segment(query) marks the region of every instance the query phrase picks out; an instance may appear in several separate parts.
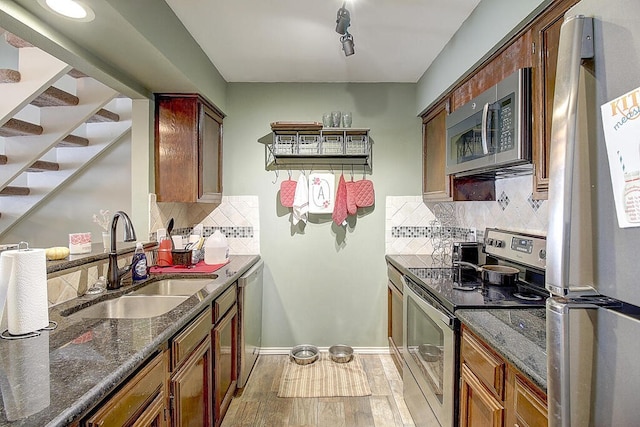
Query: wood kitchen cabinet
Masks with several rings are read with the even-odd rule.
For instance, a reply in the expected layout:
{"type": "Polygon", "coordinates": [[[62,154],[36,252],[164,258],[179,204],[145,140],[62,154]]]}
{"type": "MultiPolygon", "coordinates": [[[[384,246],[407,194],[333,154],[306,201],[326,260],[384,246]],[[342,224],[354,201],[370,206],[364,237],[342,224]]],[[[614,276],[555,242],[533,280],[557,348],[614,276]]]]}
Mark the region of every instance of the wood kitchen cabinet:
{"type": "Polygon", "coordinates": [[[140,426],[166,426],[166,378],[168,370],[169,353],[164,351],[155,356],[110,397],[86,418],[80,425],[88,427],[125,426],[131,425],[140,426]]]}
{"type": "Polygon", "coordinates": [[[553,97],[555,89],[556,68],[560,30],[563,20],[564,13],[579,0],[560,0],[553,3],[534,23],[532,27],[532,49],[534,53],[533,86],[532,90],[533,102],[532,109],[533,119],[532,134],[533,142],[532,146],[534,166],[534,197],[538,199],[546,199],[549,185],[549,159],[551,131],[551,122],[553,110],[553,97]]]}
{"type": "Polygon", "coordinates": [[[486,181],[469,181],[469,179],[452,179],[444,175],[446,127],[446,109],[452,112],[520,68],[532,67],[532,138],[533,188],[534,198],[547,199],[549,176],[549,148],[559,35],[564,13],[579,0],[556,0],[534,18],[502,46],[497,49],[448,92],[443,94],[423,116],[423,197],[424,201],[471,200],[489,199],[483,194],[490,194],[491,188],[478,189],[478,185],[487,185],[486,181]],[[467,196],[471,189],[479,194],[467,196]]]}
{"type": "Polygon", "coordinates": [[[236,389],[237,379],[237,371],[238,349],[237,345],[238,331],[237,285],[235,284],[214,301],[214,325],[213,332],[214,358],[214,411],[215,427],[220,426],[236,389]]]}
{"type": "Polygon", "coordinates": [[[212,325],[211,318],[211,307],[202,313],[181,332],[171,340],[171,361],[172,371],[169,384],[171,419],[173,426],[212,426],[212,373],[211,369],[213,358],[210,335],[212,325]]]}
{"type": "Polygon", "coordinates": [[[499,426],[540,427],[547,426],[547,409],[546,394],[532,383],[514,367],[508,363],[490,347],[463,325],[461,339],[460,359],[461,363],[460,398],[460,426],[499,426]]]}
{"type": "Polygon", "coordinates": [[[445,201],[452,200],[451,190],[452,182],[452,177],[445,173],[446,155],[446,118],[449,107],[449,101],[445,100],[432,110],[428,115],[423,117],[423,160],[422,164],[423,170],[423,200],[428,201],[438,200],[439,201],[445,201]]]}
{"type": "Polygon", "coordinates": [[[222,195],[222,164],[223,114],[198,94],[158,94],[155,99],[156,103],[155,118],[155,188],[158,202],[185,202],[220,203],[222,195]]]}
{"type": "Polygon", "coordinates": [[[388,337],[390,352],[395,365],[401,375],[403,370],[403,316],[403,290],[402,273],[389,263],[387,263],[388,279],[388,305],[387,309],[388,329],[388,337]]]}

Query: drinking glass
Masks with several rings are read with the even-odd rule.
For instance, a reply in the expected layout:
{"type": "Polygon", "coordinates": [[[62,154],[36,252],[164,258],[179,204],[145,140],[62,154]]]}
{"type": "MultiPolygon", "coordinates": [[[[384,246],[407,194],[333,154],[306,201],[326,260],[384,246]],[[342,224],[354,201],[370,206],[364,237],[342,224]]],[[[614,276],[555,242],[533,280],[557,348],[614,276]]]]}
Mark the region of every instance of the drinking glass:
{"type": "Polygon", "coordinates": [[[343,127],[348,128],[350,128],[352,124],[352,113],[350,112],[344,112],[343,111],[342,116],[343,127]]]}
{"type": "Polygon", "coordinates": [[[332,126],[335,127],[340,127],[341,121],[341,112],[339,111],[332,111],[331,115],[332,117],[332,126]]]}
{"type": "Polygon", "coordinates": [[[327,128],[333,126],[333,121],[331,113],[327,113],[329,112],[323,114],[323,127],[327,128]]]}

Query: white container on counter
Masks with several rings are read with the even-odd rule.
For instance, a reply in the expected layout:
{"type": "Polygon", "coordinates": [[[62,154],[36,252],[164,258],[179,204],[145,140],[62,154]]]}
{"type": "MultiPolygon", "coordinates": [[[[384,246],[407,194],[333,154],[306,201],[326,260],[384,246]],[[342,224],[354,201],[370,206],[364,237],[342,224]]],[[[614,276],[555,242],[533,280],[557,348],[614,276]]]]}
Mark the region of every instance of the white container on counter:
{"type": "Polygon", "coordinates": [[[218,230],[217,230],[210,236],[209,236],[205,242],[204,249],[204,263],[210,265],[223,264],[229,261],[229,249],[227,240],[225,235],[218,230]]]}

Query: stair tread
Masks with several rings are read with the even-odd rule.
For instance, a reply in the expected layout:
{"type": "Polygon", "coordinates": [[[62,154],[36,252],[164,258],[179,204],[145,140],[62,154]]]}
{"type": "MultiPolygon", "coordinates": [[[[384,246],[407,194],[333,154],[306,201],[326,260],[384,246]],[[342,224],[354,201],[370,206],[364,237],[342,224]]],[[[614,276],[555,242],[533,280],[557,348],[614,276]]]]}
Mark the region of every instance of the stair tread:
{"type": "Polygon", "coordinates": [[[97,112],[86,123],[92,123],[115,122],[119,122],[119,115],[113,112],[109,111],[105,109],[101,109],[97,112]]]}
{"type": "Polygon", "coordinates": [[[28,168],[27,167],[27,172],[37,172],[54,171],[58,171],[60,168],[58,163],[49,161],[37,160],[28,168]]]}
{"type": "Polygon", "coordinates": [[[21,79],[21,75],[19,71],[11,69],[0,69],[0,83],[15,83],[20,81],[21,79]]]}
{"type": "Polygon", "coordinates": [[[43,132],[43,128],[38,125],[20,120],[19,119],[11,118],[0,128],[0,136],[5,137],[23,136],[32,135],[41,135],[43,132]]]}
{"type": "Polygon", "coordinates": [[[17,48],[32,47],[34,46],[32,44],[9,32],[5,32],[5,38],[8,44],[17,48]]]}
{"type": "Polygon", "coordinates": [[[65,91],[53,86],[51,86],[31,102],[31,104],[40,107],[67,106],[71,106],[78,105],[79,101],[78,97],[65,91]]]}
{"type": "Polygon", "coordinates": [[[28,187],[8,186],[1,190],[0,191],[0,196],[25,196],[30,194],[30,190],[28,187]]]}
{"type": "Polygon", "coordinates": [[[69,76],[77,79],[78,78],[83,78],[88,77],[86,74],[75,68],[73,68],[67,73],[69,76]]]}
{"type": "Polygon", "coordinates": [[[89,145],[89,140],[86,138],[70,134],[57,144],[57,147],[84,147],[89,145]]]}

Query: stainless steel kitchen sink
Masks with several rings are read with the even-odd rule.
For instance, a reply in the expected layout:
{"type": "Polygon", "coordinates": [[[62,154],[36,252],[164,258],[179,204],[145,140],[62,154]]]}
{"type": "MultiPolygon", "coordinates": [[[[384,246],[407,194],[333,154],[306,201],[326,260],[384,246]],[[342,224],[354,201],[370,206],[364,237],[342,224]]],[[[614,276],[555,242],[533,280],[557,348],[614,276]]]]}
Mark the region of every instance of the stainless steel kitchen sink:
{"type": "Polygon", "coordinates": [[[212,282],[213,278],[209,278],[205,279],[165,279],[152,282],[137,290],[127,295],[148,295],[171,296],[191,296],[199,291],[208,284],[212,282]]]}
{"type": "Polygon", "coordinates": [[[172,310],[212,282],[215,278],[205,279],[165,279],[154,281],[132,292],[111,300],[102,301],[76,312],[81,316],[88,318],[150,318],[162,315],[172,310]]]}
{"type": "Polygon", "coordinates": [[[189,298],[189,296],[140,295],[125,295],[115,299],[100,302],[79,311],[77,314],[83,317],[92,318],[128,318],[132,319],[156,317],[166,313],[173,309],[189,298]]]}

